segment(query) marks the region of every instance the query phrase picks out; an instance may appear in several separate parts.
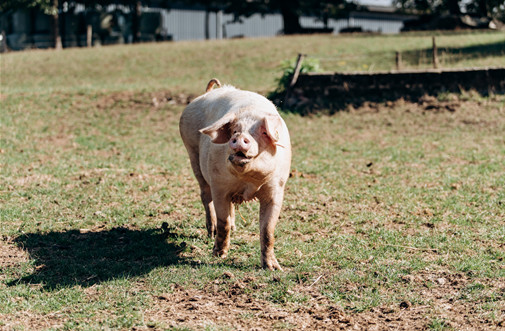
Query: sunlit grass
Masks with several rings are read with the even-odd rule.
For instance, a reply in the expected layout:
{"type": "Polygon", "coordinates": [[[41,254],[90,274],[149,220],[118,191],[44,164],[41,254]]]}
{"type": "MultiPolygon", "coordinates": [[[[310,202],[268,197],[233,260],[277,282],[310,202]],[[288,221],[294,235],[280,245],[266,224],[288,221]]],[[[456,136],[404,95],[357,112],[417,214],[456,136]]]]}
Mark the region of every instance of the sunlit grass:
{"type": "MultiPolygon", "coordinates": [[[[237,213],[237,230],[233,233],[230,254],[224,261],[211,256],[213,242],[207,239],[199,193],[178,130],[178,119],[183,107],[162,97],[178,93],[199,93],[211,75],[252,90],[268,91],[280,75],[276,66],[300,47],[317,55],[333,49],[340,53],[371,40],[390,52],[396,47],[383,41],[401,41],[406,50],[411,37],[425,39],[425,35],[376,38],[301,37],[221,42],[158,44],[83,50],[39,51],[2,55],[2,90],[0,126],[0,327],[90,329],[148,327],[169,328],[171,324],[151,311],[161,306],[159,297],[182,290],[203,292],[210,302],[215,295],[240,295],[286,309],[292,314],[297,308],[334,304],[355,317],[381,309],[397,310],[406,302],[425,319],[421,326],[438,330],[460,319],[439,315],[440,302],[462,308],[459,316],[487,316],[483,326],[496,326],[503,318],[504,294],[501,285],[505,278],[503,242],[505,235],[505,139],[505,100],[503,96],[441,95],[438,102],[455,101],[456,112],[423,109],[422,105],[403,103],[340,112],[332,116],[301,117],[293,114],[283,114],[291,132],[293,145],[293,172],[287,186],[284,208],[276,232],[276,253],[285,272],[268,272],[260,269],[258,205],[254,203],[239,206],[244,221],[237,213]],[[276,55],[268,58],[258,45],[272,42],[276,55]],[[218,58],[232,52],[236,54],[226,63],[218,58]],[[183,57],[190,49],[194,57],[183,57]]],[[[470,34],[466,43],[458,39],[462,35],[441,36],[441,41],[453,46],[479,43],[482,36],[495,43],[499,34],[470,34]]],[[[250,311],[239,318],[249,322],[257,311],[250,311]]]]}
{"type": "MultiPolygon", "coordinates": [[[[66,49],[60,52],[45,50],[21,52],[0,55],[2,70],[1,93],[66,91],[73,92],[81,91],[156,90],[169,90],[175,93],[201,93],[204,84],[212,77],[217,77],[223,82],[251,90],[265,92],[274,90],[282,61],[293,58],[300,52],[320,60],[323,71],[371,71],[395,69],[395,54],[398,50],[403,53],[404,68],[423,68],[430,67],[431,34],[403,34],[382,36],[302,36],[215,41],[183,42],[116,46],[88,49],[66,49]]],[[[437,35],[437,44],[441,53],[440,60],[443,66],[456,67],[498,66],[503,64],[505,37],[503,33],[476,32],[437,35]]]]}

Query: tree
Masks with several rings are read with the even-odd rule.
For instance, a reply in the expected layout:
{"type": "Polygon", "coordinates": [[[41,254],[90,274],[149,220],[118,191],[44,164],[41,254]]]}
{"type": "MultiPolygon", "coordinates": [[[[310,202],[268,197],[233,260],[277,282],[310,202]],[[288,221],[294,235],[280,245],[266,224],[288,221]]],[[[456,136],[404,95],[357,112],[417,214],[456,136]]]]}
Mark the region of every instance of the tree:
{"type": "Polygon", "coordinates": [[[52,0],[2,0],[0,3],[0,12],[5,12],[9,10],[18,9],[34,8],[35,7],[41,8],[43,10],[52,10],[52,0]]]}
{"type": "Polygon", "coordinates": [[[240,0],[214,0],[210,1],[202,0],[186,0],[186,3],[199,4],[204,6],[212,11],[221,10],[234,15],[236,21],[240,21],[242,17],[249,17],[255,14],[260,14],[264,15],[269,13],[278,12],[282,15],[283,21],[283,30],[284,34],[292,34],[303,33],[307,31],[300,25],[300,15],[312,15],[317,17],[327,24],[328,18],[335,18],[342,17],[346,13],[356,7],[353,3],[350,3],[345,0],[328,0],[324,1],[306,0],[250,0],[246,1],[240,0]]]}
{"type": "MultiPolygon", "coordinates": [[[[38,9],[53,17],[52,24],[52,30],[55,43],[54,45],[55,49],[62,49],[62,38],[60,32],[60,19],[59,14],[62,10],[62,6],[65,1],[63,0],[0,0],[0,12],[6,12],[10,10],[27,9],[38,9]]],[[[67,0],[66,2],[71,6],[77,4],[81,4],[90,7],[100,6],[104,7],[111,4],[120,4],[129,7],[132,14],[132,27],[133,41],[138,43],[140,36],[140,25],[141,9],[143,5],[149,6],[150,5],[167,8],[170,4],[174,2],[173,0],[67,0]]]]}
{"type": "Polygon", "coordinates": [[[62,42],[59,30],[59,12],[61,8],[61,3],[59,3],[59,0],[3,0],[0,4],[0,12],[4,12],[8,10],[37,8],[48,14],[52,16],[52,29],[55,43],[54,45],[55,49],[62,49],[62,42]]]}
{"type": "Polygon", "coordinates": [[[426,14],[431,14],[440,15],[446,13],[454,15],[458,15],[462,14],[462,8],[468,14],[480,17],[491,17],[505,22],[505,4],[503,0],[425,0],[395,0],[396,5],[400,7],[404,10],[416,10],[421,13],[426,14]]]}
{"type": "Polygon", "coordinates": [[[490,16],[498,19],[505,23],[505,4],[503,0],[475,0],[466,4],[466,10],[470,13],[480,16],[490,16]]]}

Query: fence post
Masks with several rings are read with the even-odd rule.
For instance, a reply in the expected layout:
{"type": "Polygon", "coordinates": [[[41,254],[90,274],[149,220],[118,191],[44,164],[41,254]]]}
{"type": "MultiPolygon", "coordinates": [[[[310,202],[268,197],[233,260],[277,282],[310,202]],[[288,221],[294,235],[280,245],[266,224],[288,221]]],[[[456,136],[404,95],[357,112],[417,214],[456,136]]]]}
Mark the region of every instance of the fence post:
{"type": "Polygon", "coordinates": [[[402,65],[402,59],[401,54],[398,50],[396,53],[396,69],[399,71],[401,69],[402,65]]]}
{"type": "Polygon", "coordinates": [[[292,79],[290,83],[290,88],[294,86],[295,85],[297,80],[300,73],[302,62],[303,62],[304,54],[298,54],[297,60],[295,68],[292,79]]]}
{"type": "Polygon", "coordinates": [[[5,30],[1,30],[0,45],[0,53],[9,51],[8,50],[7,43],[5,30]]]}
{"type": "Polygon", "coordinates": [[[433,63],[433,68],[436,69],[438,68],[438,60],[437,49],[435,37],[434,35],[432,38],[432,45],[433,63]]]}
{"type": "Polygon", "coordinates": [[[300,53],[299,52],[297,59],[297,60],[293,74],[292,78],[288,87],[287,88],[284,101],[285,105],[290,95],[292,87],[295,85],[301,70],[303,59],[305,55],[300,53]]]}
{"type": "Polygon", "coordinates": [[[92,36],[93,32],[92,25],[90,24],[87,25],[86,36],[86,46],[88,47],[92,47],[92,36]]]}

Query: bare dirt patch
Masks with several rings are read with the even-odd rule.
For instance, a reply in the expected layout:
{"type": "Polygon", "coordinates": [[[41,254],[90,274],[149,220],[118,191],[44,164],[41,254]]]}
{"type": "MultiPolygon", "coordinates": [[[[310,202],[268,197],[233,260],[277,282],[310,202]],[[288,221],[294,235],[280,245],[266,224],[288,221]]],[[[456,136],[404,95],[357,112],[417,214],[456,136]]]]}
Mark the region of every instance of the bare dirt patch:
{"type": "Polygon", "coordinates": [[[5,271],[7,268],[13,268],[17,267],[21,263],[26,262],[30,259],[27,253],[14,244],[10,238],[4,238],[0,237],[0,271],[4,271],[4,272],[0,272],[0,279],[5,279],[5,271]]]}
{"type": "Polygon", "coordinates": [[[52,313],[48,314],[35,314],[29,311],[18,311],[12,314],[0,314],[0,320],[4,324],[0,324],[0,329],[5,330],[25,329],[28,330],[43,330],[52,329],[63,328],[64,324],[68,319],[59,316],[63,314],[56,314],[52,313]]]}
{"type": "Polygon", "coordinates": [[[26,177],[17,178],[15,181],[16,186],[28,186],[35,185],[40,186],[47,185],[48,183],[56,181],[56,180],[53,175],[49,175],[33,174],[35,175],[24,176],[26,177]]]}
{"type": "MultiPolygon", "coordinates": [[[[247,279],[237,280],[225,291],[220,291],[218,285],[219,279],[202,290],[185,289],[176,285],[171,288],[172,292],[153,297],[154,304],[145,312],[146,323],[158,323],[171,327],[185,327],[200,329],[208,326],[229,327],[240,330],[303,329],[407,330],[426,329],[435,317],[447,328],[475,330],[497,330],[503,328],[505,321],[504,310],[501,315],[493,318],[475,309],[478,302],[465,304],[455,299],[468,283],[468,279],[462,274],[450,275],[443,273],[423,274],[406,277],[405,282],[416,282],[423,288],[422,295],[427,304],[416,304],[405,300],[394,306],[381,306],[362,313],[353,313],[347,312],[316,290],[309,287],[298,286],[294,291],[307,295],[308,299],[304,304],[289,303],[285,304],[274,304],[267,301],[256,299],[244,293],[246,288],[251,287],[247,279]],[[427,282],[434,283],[433,287],[427,288],[421,284],[427,282]]],[[[497,290],[503,291],[503,286],[497,290]]]]}
{"type": "Polygon", "coordinates": [[[122,91],[120,92],[113,92],[99,97],[95,102],[96,107],[102,109],[113,109],[119,106],[129,106],[127,107],[135,106],[152,107],[157,108],[166,105],[185,105],[192,101],[197,96],[190,94],[174,94],[168,91],[146,92],[141,93],[130,91],[122,91]]]}
{"type": "MultiPolygon", "coordinates": [[[[325,297],[314,292],[314,297],[311,304],[302,306],[293,304],[277,305],[263,300],[255,299],[244,293],[249,284],[248,279],[237,280],[225,291],[220,291],[218,286],[219,278],[204,290],[188,290],[175,286],[172,293],[160,295],[154,298],[154,305],[146,313],[146,317],[154,321],[165,323],[170,327],[183,326],[193,328],[201,328],[207,326],[229,327],[240,330],[259,330],[279,328],[298,329],[344,329],[355,325],[353,318],[348,316],[341,308],[332,303],[325,297]]],[[[234,277],[229,274],[222,277],[234,277]]]]}

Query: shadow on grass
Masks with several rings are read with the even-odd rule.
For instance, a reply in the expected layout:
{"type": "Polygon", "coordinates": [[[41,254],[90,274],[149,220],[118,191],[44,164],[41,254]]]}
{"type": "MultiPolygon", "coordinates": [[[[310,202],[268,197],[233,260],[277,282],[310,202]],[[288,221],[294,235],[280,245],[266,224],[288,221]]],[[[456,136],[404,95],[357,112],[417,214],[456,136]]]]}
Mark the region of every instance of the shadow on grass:
{"type": "MultiPolygon", "coordinates": [[[[496,43],[480,45],[475,45],[463,47],[439,47],[438,52],[444,62],[449,63],[455,63],[467,60],[497,56],[501,56],[505,55],[505,42],[496,42],[496,43]]],[[[420,62],[431,61],[433,54],[433,49],[427,48],[429,49],[409,51],[402,53],[403,61],[412,65],[416,65],[420,62]]]]}
{"type": "Polygon", "coordinates": [[[182,263],[192,264],[191,261],[187,261],[178,254],[185,248],[168,241],[162,231],[156,229],[144,230],[135,230],[124,228],[116,228],[105,231],[81,233],[78,229],[64,232],[36,233],[29,233],[16,238],[15,242],[26,250],[35,262],[36,269],[31,275],[9,282],[11,286],[20,283],[41,283],[46,289],[78,285],[87,286],[113,279],[142,275],[159,266],[167,266],[182,263]]]}

